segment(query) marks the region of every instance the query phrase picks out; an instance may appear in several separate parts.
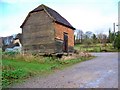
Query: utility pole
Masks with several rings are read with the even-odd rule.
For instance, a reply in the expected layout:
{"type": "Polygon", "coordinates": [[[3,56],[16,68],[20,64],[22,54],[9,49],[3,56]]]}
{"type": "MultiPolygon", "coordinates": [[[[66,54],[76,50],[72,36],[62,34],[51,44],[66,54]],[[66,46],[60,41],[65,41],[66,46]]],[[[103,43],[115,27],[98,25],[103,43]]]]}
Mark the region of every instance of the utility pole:
{"type": "Polygon", "coordinates": [[[118,31],[120,31],[120,0],[118,3],[118,31]]]}
{"type": "Polygon", "coordinates": [[[113,33],[114,37],[113,35],[114,40],[113,38],[113,45],[115,49],[115,47],[114,42],[116,37],[115,36],[115,23],[113,23],[113,33]]]}
{"type": "Polygon", "coordinates": [[[113,29],[115,35],[115,23],[113,23],[113,29]]]}

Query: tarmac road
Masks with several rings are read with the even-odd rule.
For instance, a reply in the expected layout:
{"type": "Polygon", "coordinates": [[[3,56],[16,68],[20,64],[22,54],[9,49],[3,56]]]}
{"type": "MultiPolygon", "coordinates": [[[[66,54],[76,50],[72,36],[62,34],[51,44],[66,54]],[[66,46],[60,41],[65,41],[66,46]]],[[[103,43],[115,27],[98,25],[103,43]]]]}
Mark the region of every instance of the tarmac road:
{"type": "Polygon", "coordinates": [[[40,77],[36,77],[28,80],[25,82],[21,84],[17,84],[11,87],[14,88],[118,88],[118,53],[113,53],[114,52],[110,53],[93,53],[91,54],[97,56],[97,57],[91,60],[86,61],[81,63],[76,64],[63,70],[55,72],[54,74],[50,74],[49,76],[41,78],[40,77]]]}

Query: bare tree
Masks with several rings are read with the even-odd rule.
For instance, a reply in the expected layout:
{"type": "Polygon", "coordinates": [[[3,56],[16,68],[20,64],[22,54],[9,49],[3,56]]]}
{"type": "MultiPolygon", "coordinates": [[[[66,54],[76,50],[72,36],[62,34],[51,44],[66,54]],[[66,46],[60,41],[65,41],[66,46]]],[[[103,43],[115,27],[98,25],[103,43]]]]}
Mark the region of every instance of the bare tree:
{"type": "Polygon", "coordinates": [[[101,33],[97,35],[98,37],[99,42],[102,44],[106,44],[107,42],[107,36],[108,35],[104,34],[101,33]]]}
{"type": "Polygon", "coordinates": [[[83,35],[83,31],[81,30],[77,30],[77,39],[79,43],[82,43],[83,35]]]}
{"type": "Polygon", "coordinates": [[[90,39],[91,39],[93,35],[93,32],[89,31],[88,31],[84,34],[90,39]]]}
{"type": "Polygon", "coordinates": [[[103,34],[101,33],[97,35],[97,37],[99,41],[99,43],[101,43],[102,45],[103,34]]]}

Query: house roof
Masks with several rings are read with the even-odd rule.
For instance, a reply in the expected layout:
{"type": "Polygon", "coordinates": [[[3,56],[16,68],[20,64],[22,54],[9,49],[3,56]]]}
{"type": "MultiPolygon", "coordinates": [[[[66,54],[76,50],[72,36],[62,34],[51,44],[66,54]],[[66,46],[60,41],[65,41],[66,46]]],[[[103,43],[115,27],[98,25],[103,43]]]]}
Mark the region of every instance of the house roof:
{"type": "Polygon", "coordinates": [[[22,41],[22,34],[20,33],[18,33],[14,39],[14,40],[19,39],[21,43],[22,41]]]}
{"type": "MultiPolygon", "coordinates": [[[[22,35],[21,33],[18,33],[14,38],[13,35],[5,37],[2,37],[2,42],[3,46],[6,46],[6,48],[12,48],[16,46],[16,44],[13,44],[13,42],[14,40],[19,39],[21,43],[22,35]]],[[[1,39],[1,38],[0,37],[0,39],[1,39]]]]}
{"type": "Polygon", "coordinates": [[[30,12],[29,13],[25,20],[21,26],[21,29],[27,20],[30,14],[31,13],[38,12],[43,10],[47,12],[48,15],[49,13],[49,15],[53,20],[54,21],[58,23],[66,26],[75,30],[75,29],[67,20],[54,10],[42,4],[42,5],[39,6],[30,12]]]}

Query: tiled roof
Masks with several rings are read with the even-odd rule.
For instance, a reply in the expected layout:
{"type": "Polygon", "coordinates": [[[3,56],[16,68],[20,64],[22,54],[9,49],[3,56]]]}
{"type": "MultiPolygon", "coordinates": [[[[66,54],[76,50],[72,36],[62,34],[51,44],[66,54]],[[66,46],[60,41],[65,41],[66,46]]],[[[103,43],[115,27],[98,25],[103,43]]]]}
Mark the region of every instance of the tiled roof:
{"type": "MultiPolygon", "coordinates": [[[[44,10],[50,15],[55,22],[62,24],[70,28],[75,29],[67,20],[54,10],[42,4],[42,5],[39,6],[30,12],[30,13],[37,12],[44,10]]],[[[24,24],[26,20],[25,20],[23,24],[22,23],[21,28],[24,24]]],[[[28,13],[28,15],[29,15],[29,14],[28,13]]],[[[26,19],[27,19],[27,18],[26,17],[26,19]]]]}

